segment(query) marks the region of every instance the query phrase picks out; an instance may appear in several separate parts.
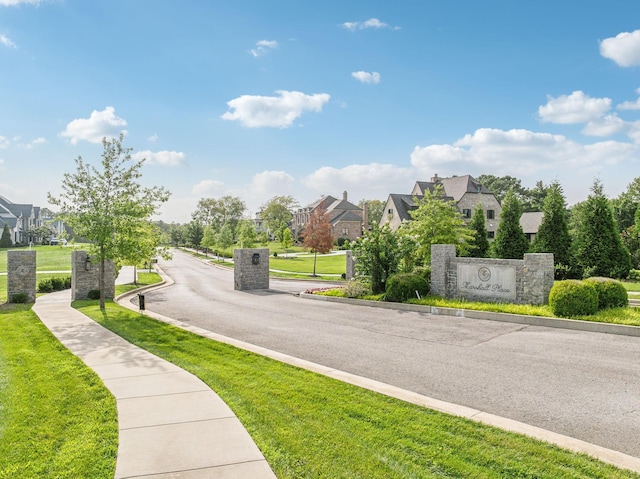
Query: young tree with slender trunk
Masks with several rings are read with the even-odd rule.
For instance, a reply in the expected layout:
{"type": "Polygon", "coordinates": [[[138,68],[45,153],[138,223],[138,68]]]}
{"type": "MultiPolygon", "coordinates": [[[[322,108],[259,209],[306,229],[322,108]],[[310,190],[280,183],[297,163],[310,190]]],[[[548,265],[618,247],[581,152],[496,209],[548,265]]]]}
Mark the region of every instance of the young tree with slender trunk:
{"type": "Polygon", "coordinates": [[[303,246],[311,250],[314,254],[314,259],[313,276],[316,276],[316,269],[317,253],[320,252],[321,254],[328,253],[331,249],[334,241],[331,232],[331,226],[327,217],[325,210],[321,208],[316,208],[312,214],[309,221],[305,226],[303,232],[303,246]]]}
{"type": "MultiPolygon", "coordinates": [[[[102,142],[103,150],[100,168],[85,163],[81,157],[76,158],[76,172],[64,174],[61,195],[56,197],[49,193],[48,198],[50,203],[59,207],[61,219],[74,229],[76,235],[88,239],[91,243],[91,253],[99,262],[100,309],[105,309],[104,285],[105,261],[110,260],[117,261],[133,256],[132,250],[145,247],[153,232],[148,226],[151,216],[158,211],[160,205],[168,200],[170,193],[162,187],[145,188],[140,185],[141,169],[145,160],[133,161],[130,153],[132,149],[123,147],[123,133],[118,138],[110,140],[104,138],[102,142]]],[[[153,241],[159,242],[159,235],[153,241]]]]}

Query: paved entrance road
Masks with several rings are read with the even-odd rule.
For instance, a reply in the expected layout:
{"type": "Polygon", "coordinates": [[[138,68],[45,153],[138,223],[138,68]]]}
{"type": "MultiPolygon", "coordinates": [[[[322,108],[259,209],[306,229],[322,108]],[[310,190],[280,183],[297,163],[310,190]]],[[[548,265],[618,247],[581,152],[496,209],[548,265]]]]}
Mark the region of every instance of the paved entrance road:
{"type": "Polygon", "coordinates": [[[520,421],[635,456],[640,458],[640,338],[582,332],[373,308],[301,299],[287,292],[304,290],[309,284],[271,279],[269,292],[239,292],[233,290],[233,273],[207,265],[177,251],[172,261],[161,261],[161,266],[175,281],[174,285],[146,294],[146,308],[217,333],[331,367],[387,383],[428,396],[520,421]]]}

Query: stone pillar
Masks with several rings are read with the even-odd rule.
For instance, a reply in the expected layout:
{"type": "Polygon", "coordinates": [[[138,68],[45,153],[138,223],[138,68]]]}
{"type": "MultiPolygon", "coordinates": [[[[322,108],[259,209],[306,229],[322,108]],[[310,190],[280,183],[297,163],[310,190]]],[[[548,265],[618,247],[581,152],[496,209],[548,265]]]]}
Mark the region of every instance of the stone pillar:
{"type": "Polygon", "coordinates": [[[529,304],[539,304],[543,305],[548,303],[549,294],[554,282],[554,255],[551,253],[528,253],[524,255],[523,281],[524,285],[524,297],[529,304]]]}
{"type": "MultiPolygon", "coordinates": [[[[87,299],[89,291],[99,289],[99,272],[100,266],[97,260],[91,258],[85,250],[76,250],[72,252],[72,300],[87,299]]],[[[105,263],[105,298],[115,298],[115,266],[113,261],[107,260],[105,263]]]]}
{"type": "Polygon", "coordinates": [[[7,298],[8,302],[12,302],[12,297],[16,294],[25,293],[29,302],[35,302],[36,298],[36,251],[19,250],[11,251],[7,251],[7,298]]]}
{"type": "Polygon", "coordinates": [[[346,272],[345,279],[348,280],[352,280],[355,276],[355,259],[353,256],[353,251],[351,250],[347,250],[346,253],[346,272]]]}
{"type": "Polygon", "coordinates": [[[269,250],[266,248],[248,248],[244,249],[234,249],[234,290],[242,290],[269,289],[269,250]]]}
{"type": "Polygon", "coordinates": [[[445,297],[447,296],[447,276],[446,272],[451,259],[456,257],[456,252],[455,245],[445,244],[437,244],[431,246],[431,285],[430,289],[433,294],[445,297]]]}

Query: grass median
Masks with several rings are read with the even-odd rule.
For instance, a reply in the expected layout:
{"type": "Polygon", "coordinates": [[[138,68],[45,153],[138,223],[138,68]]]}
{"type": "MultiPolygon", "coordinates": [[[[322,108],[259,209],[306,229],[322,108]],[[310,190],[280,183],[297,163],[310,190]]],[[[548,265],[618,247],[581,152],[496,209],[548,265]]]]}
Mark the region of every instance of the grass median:
{"type": "Polygon", "coordinates": [[[248,430],[279,478],[346,477],[388,478],[484,477],[555,478],[640,478],[640,476],[536,440],[416,406],[207,339],[149,318],[111,303],[101,312],[96,301],[77,301],[74,306],[123,338],[195,374],[208,384],[235,412],[248,430]]]}
{"type": "Polygon", "coordinates": [[[0,305],[0,478],[114,478],[118,438],[117,416],[115,400],[98,377],[75,356],[62,346],[27,306],[11,305],[0,305]]]}

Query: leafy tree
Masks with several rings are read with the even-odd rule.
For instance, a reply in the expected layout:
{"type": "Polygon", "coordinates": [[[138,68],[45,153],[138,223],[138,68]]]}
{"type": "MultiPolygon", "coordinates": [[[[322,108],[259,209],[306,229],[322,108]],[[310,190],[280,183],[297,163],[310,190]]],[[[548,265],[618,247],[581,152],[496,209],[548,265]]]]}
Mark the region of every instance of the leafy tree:
{"type": "Polygon", "coordinates": [[[514,194],[518,197],[522,197],[525,191],[525,187],[522,187],[521,180],[507,175],[508,176],[499,177],[492,175],[483,175],[478,176],[477,180],[483,185],[493,192],[497,199],[501,204],[509,190],[513,190],[514,194]]]}
{"type": "Polygon", "coordinates": [[[601,276],[617,278],[626,278],[631,268],[631,259],[628,251],[622,244],[610,205],[603,192],[603,186],[599,180],[595,180],[591,189],[591,193],[577,213],[574,241],[574,247],[576,262],[582,267],[584,276],[601,276]]]}
{"type": "Polygon", "coordinates": [[[203,235],[202,239],[200,243],[203,248],[213,250],[217,243],[217,237],[215,229],[209,225],[204,228],[203,235]]]}
{"type": "Polygon", "coordinates": [[[269,243],[269,238],[268,234],[264,231],[263,231],[258,234],[256,239],[257,243],[261,245],[266,247],[269,243]]]}
{"type": "Polygon", "coordinates": [[[255,245],[257,237],[257,233],[255,229],[255,223],[251,220],[241,220],[238,227],[238,242],[241,248],[251,248],[255,245]]]}
{"type": "Polygon", "coordinates": [[[281,237],[281,245],[284,251],[286,257],[287,251],[293,244],[293,239],[291,231],[287,226],[283,230],[281,237]]]}
{"type": "Polygon", "coordinates": [[[569,231],[566,210],[566,204],[562,188],[558,182],[554,182],[549,186],[543,209],[544,215],[539,229],[536,235],[533,246],[534,251],[542,253],[553,253],[555,265],[561,265],[570,266],[572,262],[571,255],[571,244],[572,240],[569,231]]]}
{"type": "Polygon", "coordinates": [[[331,232],[331,227],[328,218],[324,209],[320,208],[316,208],[311,215],[309,221],[305,226],[303,232],[303,246],[311,250],[314,254],[314,259],[313,276],[316,276],[316,271],[317,253],[320,252],[321,254],[328,253],[331,249],[333,245],[333,238],[331,232]]]}
{"type": "Polygon", "coordinates": [[[618,227],[620,232],[623,232],[634,225],[636,213],[640,204],[640,177],[636,177],[626,188],[628,189],[610,202],[612,207],[614,218],[618,227]]]}
{"type": "Polygon", "coordinates": [[[13,243],[12,242],[11,235],[8,224],[6,222],[4,225],[2,234],[0,238],[0,248],[7,248],[11,247],[13,243]]]}
{"type": "Polygon", "coordinates": [[[291,196],[275,196],[262,206],[260,214],[265,226],[272,234],[276,234],[281,242],[281,233],[285,227],[287,227],[293,216],[292,210],[299,206],[297,201],[291,196]]]}
{"type": "Polygon", "coordinates": [[[381,227],[374,225],[371,230],[352,243],[355,260],[356,276],[370,282],[373,294],[379,294],[385,291],[387,278],[398,272],[403,253],[400,243],[400,236],[387,225],[381,227]]]}
{"type": "Polygon", "coordinates": [[[528,251],[529,243],[524,233],[520,224],[520,220],[522,213],[521,205],[512,189],[508,191],[502,203],[502,210],[496,236],[491,246],[494,256],[507,259],[522,259],[523,255],[528,251]]]}
{"type": "Polygon", "coordinates": [[[218,232],[226,224],[230,224],[232,232],[235,238],[236,227],[246,209],[244,202],[239,197],[229,196],[225,196],[219,199],[211,198],[203,198],[199,200],[196,211],[192,213],[192,218],[200,222],[203,226],[212,225],[218,232]]]}
{"type": "Polygon", "coordinates": [[[217,245],[222,249],[226,250],[232,246],[234,241],[233,231],[231,226],[228,222],[227,224],[223,225],[217,235],[216,240],[217,245]]]}
{"type": "Polygon", "coordinates": [[[473,216],[469,224],[469,228],[473,231],[474,237],[474,241],[472,241],[467,254],[470,257],[483,258],[487,256],[490,246],[486,228],[485,213],[480,203],[475,208],[473,216]]]}
{"type": "Polygon", "coordinates": [[[169,238],[172,245],[179,246],[187,241],[186,240],[185,228],[183,225],[172,223],[169,230],[169,238]]]}
{"type": "Polygon", "coordinates": [[[126,238],[122,238],[123,243],[127,241],[131,244],[124,248],[125,253],[119,258],[119,263],[123,265],[132,265],[134,268],[134,281],[137,285],[137,264],[146,264],[151,268],[152,259],[158,255],[166,259],[172,258],[168,248],[160,246],[160,241],[162,234],[159,227],[154,223],[150,221],[145,222],[140,222],[131,230],[131,234],[126,238]]]}
{"type": "Polygon", "coordinates": [[[198,220],[193,220],[187,224],[185,228],[185,239],[187,244],[192,247],[198,249],[202,241],[204,233],[204,229],[202,224],[198,220]]]}
{"type": "Polygon", "coordinates": [[[523,203],[522,205],[523,211],[543,211],[545,199],[549,191],[549,187],[545,186],[542,181],[537,181],[535,186],[531,189],[524,188],[522,199],[523,203]]]}
{"type": "Polygon", "coordinates": [[[49,241],[55,234],[55,230],[49,225],[44,225],[30,228],[27,232],[27,234],[31,241],[35,243],[42,244],[49,241]]]}
{"type": "Polygon", "coordinates": [[[455,244],[460,253],[464,254],[473,240],[473,234],[466,224],[462,215],[458,210],[453,201],[445,200],[443,186],[437,185],[433,192],[426,190],[423,198],[415,198],[416,209],[409,212],[412,220],[402,225],[399,230],[403,234],[413,237],[417,243],[415,254],[416,261],[420,264],[430,264],[431,244],[455,244]]]}
{"type": "Polygon", "coordinates": [[[76,172],[72,174],[66,173],[63,178],[61,196],[57,198],[48,193],[49,202],[59,207],[61,219],[74,229],[74,233],[91,241],[91,253],[97,258],[99,265],[100,308],[105,309],[104,281],[105,263],[108,260],[118,261],[131,256],[131,249],[136,249],[149,239],[139,235],[140,231],[146,229],[151,215],[157,212],[159,205],[168,200],[170,193],[162,187],[143,188],[138,181],[141,176],[141,168],[145,160],[140,160],[132,164],[131,149],[122,147],[123,137],[122,133],[118,139],[102,139],[103,151],[100,169],[85,163],[81,157],[76,158],[76,172]]]}
{"type": "Polygon", "coordinates": [[[368,200],[362,199],[358,204],[359,207],[364,209],[366,203],[367,206],[368,214],[368,227],[372,228],[379,225],[383,215],[386,202],[379,200],[368,200]]]}

